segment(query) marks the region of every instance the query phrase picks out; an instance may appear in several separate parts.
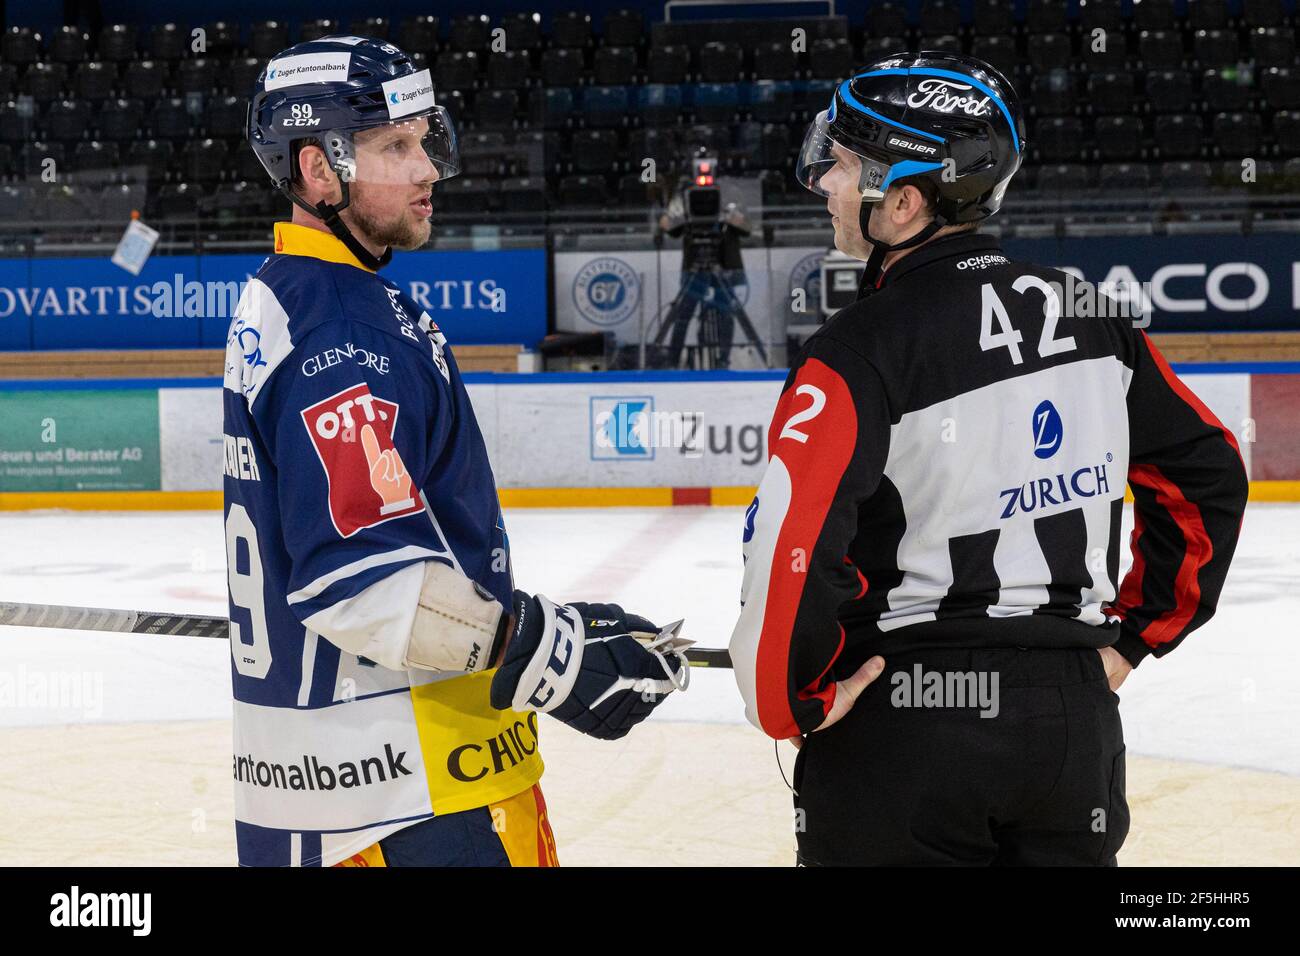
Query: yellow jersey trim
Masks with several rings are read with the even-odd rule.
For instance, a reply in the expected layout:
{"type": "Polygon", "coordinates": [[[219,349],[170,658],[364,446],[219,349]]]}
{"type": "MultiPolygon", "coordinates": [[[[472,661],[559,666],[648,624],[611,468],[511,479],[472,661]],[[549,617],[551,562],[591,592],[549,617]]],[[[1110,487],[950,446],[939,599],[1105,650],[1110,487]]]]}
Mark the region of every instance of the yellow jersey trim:
{"type": "Polygon", "coordinates": [[[275,253],[280,254],[304,256],[352,266],[370,272],[376,271],[365,267],[348,248],[331,233],[299,224],[285,221],[274,223],[275,253]]]}

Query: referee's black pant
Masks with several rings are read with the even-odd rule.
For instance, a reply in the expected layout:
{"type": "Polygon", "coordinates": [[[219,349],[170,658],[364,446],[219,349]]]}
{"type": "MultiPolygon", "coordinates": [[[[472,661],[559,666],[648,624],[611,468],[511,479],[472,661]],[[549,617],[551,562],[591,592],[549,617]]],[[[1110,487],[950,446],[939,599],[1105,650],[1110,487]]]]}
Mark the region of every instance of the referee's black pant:
{"type": "Polygon", "coordinates": [[[1109,689],[1100,655],[1095,649],[925,649],[886,657],[886,670],[861,695],[849,714],[829,729],[808,735],[796,761],[794,776],[798,861],[806,865],[1112,865],[1129,829],[1123,736],[1116,695],[1109,689]],[[981,706],[900,706],[915,702],[916,664],[925,672],[983,675],[989,690],[996,674],[996,716],[981,717],[981,706]]]}

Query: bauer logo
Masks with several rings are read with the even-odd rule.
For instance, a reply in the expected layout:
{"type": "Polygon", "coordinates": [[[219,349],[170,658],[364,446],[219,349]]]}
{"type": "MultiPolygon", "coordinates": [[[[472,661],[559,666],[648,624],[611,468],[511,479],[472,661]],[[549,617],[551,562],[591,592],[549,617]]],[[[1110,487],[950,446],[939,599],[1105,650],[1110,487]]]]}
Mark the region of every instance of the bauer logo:
{"type": "Polygon", "coordinates": [[[431,109],[436,105],[430,71],[426,69],[413,74],[383,83],[382,87],[390,118],[396,118],[431,109]]]}
{"type": "Polygon", "coordinates": [[[1045,400],[1038,405],[1033,414],[1034,454],[1039,459],[1050,459],[1060,449],[1063,437],[1063,424],[1059,413],[1050,401],[1045,400]]]}
{"type": "Polygon", "coordinates": [[[311,53],[285,57],[273,60],[268,64],[264,86],[267,91],[308,83],[346,81],[349,75],[351,55],[347,53],[311,53]]]}
{"type": "Polygon", "coordinates": [[[635,314],[640,303],[640,281],[638,275],[627,263],[612,257],[600,257],[585,264],[575,276],[572,292],[574,305],[579,314],[592,323],[603,326],[618,325],[635,314]]]}
{"type": "Polygon", "coordinates": [[[330,516],[337,532],[345,538],[365,528],[424,511],[418,490],[415,486],[392,439],[399,410],[398,404],[372,395],[367,384],[360,383],[311,406],[300,413],[326,475],[330,516]]]}
{"type": "Polygon", "coordinates": [[[592,396],[590,400],[591,460],[654,460],[654,444],[651,427],[654,417],[654,398],[649,396],[609,397],[592,396]]]}

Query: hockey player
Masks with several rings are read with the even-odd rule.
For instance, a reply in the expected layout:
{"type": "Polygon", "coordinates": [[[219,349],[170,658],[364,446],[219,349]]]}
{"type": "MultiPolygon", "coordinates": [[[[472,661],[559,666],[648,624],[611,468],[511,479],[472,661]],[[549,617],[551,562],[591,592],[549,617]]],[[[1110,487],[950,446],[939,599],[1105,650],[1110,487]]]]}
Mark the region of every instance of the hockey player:
{"type": "Polygon", "coordinates": [[[432,317],[378,272],[395,249],[416,249],[430,237],[431,188],[458,170],[452,118],[435,102],[430,75],[394,46],[365,37],[338,36],[296,45],[269,61],[247,114],[249,141],[277,188],[293,202],[293,220],[275,225],[275,251],[249,283],[229,331],[224,384],[225,520],[230,597],[237,844],[243,865],[555,864],[554,842],[540,788],[539,711],[597,737],[621,737],[673,689],[683,663],[677,655],[648,651],[635,639],[657,628],[614,605],[562,605],[514,589],[508,542],[484,443],[452,353],[432,317]]]}
{"type": "Polygon", "coordinates": [[[943,52],[883,58],[842,83],[807,133],[796,176],[826,200],[839,250],[867,262],[859,300],[826,323],[794,360],[770,426],[768,466],[747,517],[742,611],[730,645],[749,719],[773,738],[791,738],[799,748],[794,776],[799,861],[805,864],[1113,864],[1128,829],[1122,730],[1114,691],[1147,656],[1163,657],[1213,614],[1236,543],[1248,490],[1235,438],[1176,376],[1146,335],[1122,320],[1077,315],[1060,297],[1071,278],[1060,271],[1009,261],[978,223],[997,212],[1025,151],[1021,106],[1007,78],[980,60],[943,52]],[[1136,498],[1132,569],[1116,589],[1125,480],[1136,498]]]}

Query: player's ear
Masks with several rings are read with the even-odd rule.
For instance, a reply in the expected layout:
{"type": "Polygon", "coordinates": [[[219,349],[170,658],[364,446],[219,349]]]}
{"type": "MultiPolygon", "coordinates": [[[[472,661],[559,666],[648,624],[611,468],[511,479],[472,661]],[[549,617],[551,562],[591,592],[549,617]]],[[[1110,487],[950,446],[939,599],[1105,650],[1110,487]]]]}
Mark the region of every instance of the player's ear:
{"type": "Polygon", "coordinates": [[[313,205],[322,199],[332,202],[340,201],[337,177],[329,165],[326,155],[318,144],[308,143],[299,148],[298,165],[304,188],[304,198],[313,205]]]}
{"type": "Polygon", "coordinates": [[[904,184],[896,187],[891,187],[888,193],[894,193],[893,201],[889,202],[891,197],[887,194],[886,201],[890,204],[886,207],[895,226],[904,227],[924,214],[927,204],[924,194],[915,186],[911,184],[904,184]]]}

